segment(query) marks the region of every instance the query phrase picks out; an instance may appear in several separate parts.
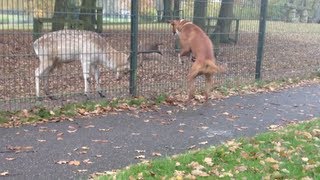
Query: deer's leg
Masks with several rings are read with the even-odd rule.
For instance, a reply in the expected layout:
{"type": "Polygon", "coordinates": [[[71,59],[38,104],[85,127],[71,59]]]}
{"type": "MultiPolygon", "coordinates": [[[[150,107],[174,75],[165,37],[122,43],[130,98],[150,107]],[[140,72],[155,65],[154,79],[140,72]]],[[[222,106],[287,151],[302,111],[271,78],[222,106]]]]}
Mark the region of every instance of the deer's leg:
{"type": "Polygon", "coordinates": [[[90,89],[89,88],[90,78],[89,80],[90,76],[90,60],[88,59],[89,60],[85,59],[83,59],[81,60],[83,73],[84,83],[84,94],[88,97],[90,89]]]}
{"type": "Polygon", "coordinates": [[[40,57],[40,62],[39,66],[35,71],[35,83],[36,95],[39,99],[40,97],[40,78],[44,80],[45,84],[45,92],[47,96],[48,94],[48,84],[47,86],[48,77],[47,77],[50,72],[51,70],[52,72],[53,62],[47,58],[40,57]]]}
{"type": "Polygon", "coordinates": [[[100,84],[100,72],[97,65],[95,64],[91,66],[91,69],[94,74],[95,79],[95,83],[96,91],[99,93],[100,97],[105,97],[105,96],[102,92],[102,90],[100,84]]]}

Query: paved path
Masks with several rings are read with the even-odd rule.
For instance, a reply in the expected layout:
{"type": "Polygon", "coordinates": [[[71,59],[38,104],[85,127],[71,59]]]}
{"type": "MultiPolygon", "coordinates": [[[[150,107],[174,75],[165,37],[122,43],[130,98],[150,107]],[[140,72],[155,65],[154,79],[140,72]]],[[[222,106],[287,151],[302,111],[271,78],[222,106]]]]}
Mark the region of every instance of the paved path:
{"type": "Polygon", "coordinates": [[[307,87],[301,87],[279,92],[231,97],[222,101],[211,101],[203,105],[195,107],[190,107],[184,110],[174,107],[163,106],[157,111],[136,114],[125,112],[100,117],[80,119],[70,122],[51,123],[34,126],[25,126],[18,128],[0,129],[0,173],[8,171],[9,175],[2,179],[77,179],[86,177],[93,172],[109,170],[123,167],[141,160],[135,158],[144,155],[146,159],[151,159],[160,154],[164,156],[185,152],[190,148],[205,147],[218,144],[229,139],[245,136],[252,136],[257,133],[266,131],[268,126],[276,124],[282,124],[294,121],[309,119],[320,115],[320,85],[312,85],[307,87]],[[14,152],[9,149],[24,147],[20,152],[14,152]],[[64,160],[75,165],[64,164],[64,160]],[[29,145],[33,149],[27,149],[29,145]],[[79,160],[80,165],[76,166],[79,160]]]}

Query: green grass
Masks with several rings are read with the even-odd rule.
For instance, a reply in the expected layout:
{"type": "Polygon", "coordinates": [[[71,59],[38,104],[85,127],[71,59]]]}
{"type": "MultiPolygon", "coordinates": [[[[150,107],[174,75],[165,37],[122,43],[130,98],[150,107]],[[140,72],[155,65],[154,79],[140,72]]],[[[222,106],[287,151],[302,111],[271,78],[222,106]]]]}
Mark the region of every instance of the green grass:
{"type": "Polygon", "coordinates": [[[122,170],[107,172],[108,175],[97,176],[95,179],[103,180],[112,179],[185,179],[191,178],[202,179],[210,179],[215,178],[228,179],[232,178],[239,179],[245,178],[250,179],[299,179],[308,177],[315,179],[320,179],[320,118],[311,121],[293,125],[268,132],[258,135],[252,138],[244,138],[236,140],[232,140],[216,147],[190,152],[177,156],[158,159],[152,161],[131,166],[122,170]]]}

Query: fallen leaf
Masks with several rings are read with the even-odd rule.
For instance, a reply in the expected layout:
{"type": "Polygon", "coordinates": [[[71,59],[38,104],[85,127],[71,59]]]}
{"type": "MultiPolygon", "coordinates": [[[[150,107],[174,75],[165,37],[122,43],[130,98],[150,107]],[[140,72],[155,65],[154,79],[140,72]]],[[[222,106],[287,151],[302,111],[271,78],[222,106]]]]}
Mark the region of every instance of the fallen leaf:
{"type": "Polygon", "coordinates": [[[320,129],[313,129],[311,132],[312,136],[319,137],[320,137],[320,129]]]}
{"type": "Polygon", "coordinates": [[[4,159],[7,159],[5,160],[12,161],[16,159],[17,158],[8,157],[4,159]]]}
{"type": "Polygon", "coordinates": [[[23,117],[29,117],[30,116],[29,113],[27,109],[23,109],[22,112],[23,117]]]}
{"type": "Polygon", "coordinates": [[[23,152],[32,151],[33,147],[31,146],[7,146],[7,150],[8,149],[15,152],[16,153],[23,152]]]}
{"type": "Polygon", "coordinates": [[[99,131],[102,131],[107,132],[111,130],[111,128],[105,129],[101,129],[100,127],[99,131]]]}
{"type": "Polygon", "coordinates": [[[94,128],[96,126],[92,125],[89,125],[85,126],[85,128],[94,128]]]}
{"type": "Polygon", "coordinates": [[[308,132],[302,131],[297,131],[296,134],[302,136],[307,139],[312,139],[312,135],[308,132]]]}
{"type": "Polygon", "coordinates": [[[79,166],[80,165],[80,161],[72,160],[74,161],[69,161],[68,164],[70,165],[79,166]]]}
{"type": "Polygon", "coordinates": [[[67,164],[69,162],[65,160],[61,160],[56,162],[58,164],[67,164]]]}
{"type": "Polygon", "coordinates": [[[107,140],[92,140],[93,142],[100,143],[107,143],[109,141],[107,140]]]}
{"type": "Polygon", "coordinates": [[[192,170],[191,173],[192,175],[197,176],[204,177],[208,177],[209,175],[209,174],[205,172],[198,169],[194,169],[196,170],[192,170]]]}
{"type": "Polygon", "coordinates": [[[135,156],[135,159],[145,159],[145,155],[137,155],[139,156],[135,156]]]}
{"type": "Polygon", "coordinates": [[[76,129],[72,129],[74,130],[67,130],[68,133],[74,133],[78,130],[76,129]]]}
{"type": "Polygon", "coordinates": [[[180,162],[176,162],[175,165],[176,166],[180,166],[182,164],[180,162]]]}
{"type": "Polygon", "coordinates": [[[82,172],[87,172],[89,170],[85,169],[81,169],[83,170],[76,170],[81,173],[82,172]]]}
{"type": "Polygon", "coordinates": [[[178,132],[183,133],[184,131],[185,130],[179,129],[178,132]]]}
{"type": "Polygon", "coordinates": [[[278,171],[280,167],[279,168],[279,164],[274,164],[271,166],[274,170],[278,171]]]}
{"type": "Polygon", "coordinates": [[[84,116],[89,114],[86,109],[80,108],[77,110],[80,115],[84,115],[84,116]]]}
{"type": "Polygon", "coordinates": [[[228,116],[230,114],[227,112],[225,112],[221,114],[226,115],[228,116]]]}
{"type": "Polygon", "coordinates": [[[134,150],[138,153],[145,153],[147,151],[143,150],[134,150]]]}
{"type": "Polygon", "coordinates": [[[86,159],[82,161],[84,162],[82,163],[88,164],[92,164],[93,162],[89,160],[91,159],[86,159]]]}
{"type": "Polygon", "coordinates": [[[243,166],[239,166],[235,167],[235,171],[236,170],[240,172],[243,172],[247,170],[248,169],[247,166],[241,165],[243,166]]]}
{"type": "Polygon", "coordinates": [[[307,157],[303,157],[302,159],[301,157],[302,161],[307,162],[309,159],[307,157]]]}
{"type": "Polygon", "coordinates": [[[41,142],[46,142],[46,140],[37,139],[39,140],[36,141],[41,142]]]}
{"type": "Polygon", "coordinates": [[[3,171],[5,172],[1,172],[0,175],[1,176],[8,176],[9,175],[9,171],[3,171]]]}
{"type": "Polygon", "coordinates": [[[83,150],[89,150],[91,148],[84,146],[80,148],[83,150]]]}
{"type": "Polygon", "coordinates": [[[103,156],[101,155],[94,155],[98,158],[101,158],[103,156]]]}
{"type": "Polygon", "coordinates": [[[158,157],[163,155],[160,153],[154,152],[153,151],[152,156],[158,156],[158,157]]]}
{"type": "Polygon", "coordinates": [[[283,172],[287,174],[291,173],[290,172],[289,170],[285,169],[281,169],[281,172],[283,172]]]}
{"type": "Polygon", "coordinates": [[[265,162],[272,163],[280,163],[278,161],[271,157],[269,157],[265,159],[265,162]]]}
{"type": "Polygon", "coordinates": [[[212,158],[206,157],[204,160],[204,161],[207,165],[212,166],[213,165],[212,160],[212,158]]]}
{"type": "Polygon", "coordinates": [[[198,144],[203,145],[208,144],[208,141],[203,141],[205,142],[201,142],[198,144]]]}

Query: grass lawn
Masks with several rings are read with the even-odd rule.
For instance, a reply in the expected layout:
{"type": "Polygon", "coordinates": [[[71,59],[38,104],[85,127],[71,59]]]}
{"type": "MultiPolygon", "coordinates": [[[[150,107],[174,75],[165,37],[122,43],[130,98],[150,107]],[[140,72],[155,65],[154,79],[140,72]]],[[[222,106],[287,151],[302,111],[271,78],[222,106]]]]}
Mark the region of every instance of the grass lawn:
{"type": "Polygon", "coordinates": [[[251,138],[245,138],[229,141],[221,145],[202,150],[193,151],[188,153],[146,162],[113,172],[105,172],[107,174],[93,177],[100,180],[111,179],[215,179],[219,178],[224,179],[231,179],[229,178],[241,179],[320,179],[320,118],[310,121],[285,127],[271,127],[271,131],[256,136],[251,138]]]}

